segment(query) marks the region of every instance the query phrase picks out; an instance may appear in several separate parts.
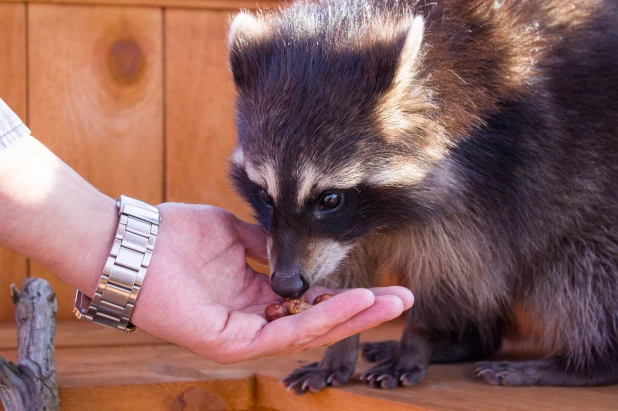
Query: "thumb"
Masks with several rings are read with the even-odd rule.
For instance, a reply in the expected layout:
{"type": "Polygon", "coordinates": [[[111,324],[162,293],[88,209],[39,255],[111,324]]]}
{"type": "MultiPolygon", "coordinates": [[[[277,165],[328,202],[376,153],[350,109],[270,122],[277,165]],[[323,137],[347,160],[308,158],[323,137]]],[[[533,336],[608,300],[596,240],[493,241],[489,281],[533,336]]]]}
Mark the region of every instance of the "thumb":
{"type": "Polygon", "coordinates": [[[268,262],[266,242],[267,242],[267,233],[260,225],[251,224],[241,220],[234,216],[232,216],[233,222],[241,242],[245,247],[247,252],[247,256],[262,264],[267,264],[268,262]]]}

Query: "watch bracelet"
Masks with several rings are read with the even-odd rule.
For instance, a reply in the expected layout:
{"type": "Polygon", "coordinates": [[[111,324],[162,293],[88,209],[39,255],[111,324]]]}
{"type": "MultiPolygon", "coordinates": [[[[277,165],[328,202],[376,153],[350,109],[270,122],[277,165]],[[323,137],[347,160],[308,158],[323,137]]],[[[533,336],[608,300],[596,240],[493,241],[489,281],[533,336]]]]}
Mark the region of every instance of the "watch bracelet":
{"type": "Polygon", "coordinates": [[[118,329],[129,333],[137,329],[130,321],[131,315],[146,274],[153,252],[160,221],[159,211],[154,207],[122,195],[118,201],[120,219],[110,254],[106,262],[92,300],[78,290],[76,296],[74,312],[78,318],[88,320],[109,327],[118,329]]]}

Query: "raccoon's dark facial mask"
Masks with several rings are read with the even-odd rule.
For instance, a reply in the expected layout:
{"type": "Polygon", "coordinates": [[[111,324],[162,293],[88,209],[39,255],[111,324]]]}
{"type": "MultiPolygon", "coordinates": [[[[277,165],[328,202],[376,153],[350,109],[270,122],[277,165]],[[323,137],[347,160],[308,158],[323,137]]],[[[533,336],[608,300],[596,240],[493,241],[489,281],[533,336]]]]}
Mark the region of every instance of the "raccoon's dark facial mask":
{"type": "MultiPolygon", "coordinates": [[[[298,218],[299,223],[305,220],[312,226],[314,230],[322,233],[326,236],[335,236],[345,242],[345,235],[349,228],[350,224],[356,215],[359,190],[356,188],[344,190],[340,189],[326,190],[315,198],[307,199],[302,208],[295,213],[291,212],[298,218]]],[[[258,206],[254,206],[258,214],[259,221],[264,222],[263,227],[270,231],[272,224],[272,219],[275,212],[275,205],[273,200],[264,188],[258,188],[258,199],[269,209],[265,212],[264,207],[258,206]]]]}
{"type": "MultiPolygon", "coordinates": [[[[280,226],[282,222],[291,222],[296,230],[301,230],[302,225],[311,226],[312,230],[325,237],[337,237],[341,242],[353,241],[361,235],[362,229],[355,230],[355,222],[363,208],[368,206],[361,195],[362,191],[360,187],[326,189],[299,199],[296,190],[281,192],[275,200],[267,188],[251,180],[243,168],[235,165],[232,169],[231,176],[238,191],[253,207],[256,219],[268,232],[280,226]]],[[[281,180],[286,180],[282,176],[281,180]]]]}
{"type": "Polygon", "coordinates": [[[357,188],[343,189],[329,189],[307,198],[299,205],[295,193],[280,188],[277,197],[273,198],[266,188],[252,181],[242,169],[235,167],[232,175],[236,186],[254,209],[256,218],[269,233],[268,249],[271,268],[271,282],[274,291],[285,297],[296,297],[306,291],[318,278],[326,276],[331,273],[345,256],[353,244],[362,234],[363,228],[357,223],[359,207],[362,198],[357,188]]]}
{"type": "MultiPolygon", "coordinates": [[[[345,194],[343,191],[335,190],[327,190],[320,195],[317,201],[313,201],[316,204],[314,214],[318,219],[322,220],[332,216],[334,212],[342,208],[345,194]]],[[[274,206],[272,197],[268,194],[267,190],[259,187],[258,194],[259,199],[266,205],[271,208],[274,206]]]]}

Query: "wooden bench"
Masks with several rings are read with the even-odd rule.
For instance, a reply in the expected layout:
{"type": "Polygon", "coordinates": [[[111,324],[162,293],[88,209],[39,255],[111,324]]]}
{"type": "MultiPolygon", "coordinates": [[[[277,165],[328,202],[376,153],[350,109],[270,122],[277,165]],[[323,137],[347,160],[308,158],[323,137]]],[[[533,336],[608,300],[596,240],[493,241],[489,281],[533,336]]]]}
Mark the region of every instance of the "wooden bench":
{"type": "MultiPolygon", "coordinates": [[[[288,391],[278,381],[299,365],[320,360],[324,349],[317,349],[287,357],[266,358],[228,366],[218,365],[176,346],[164,343],[141,332],[127,335],[90,324],[76,321],[66,321],[58,323],[56,357],[57,376],[63,410],[292,410],[297,411],[312,410],[497,410],[501,409],[518,410],[618,410],[618,386],[583,388],[534,387],[524,388],[490,387],[473,377],[473,364],[443,365],[432,366],[424,380],[416,387],[383,391],[370,388],[359,381],[358,376],[371,365],[361,360],[352,382],[341,388],[328,388],[317,394],[311,393],[299,397],[288,391]]],[[[0,355],[15,361],[15,327],[11,324],[0,324],[0,355]]],[[[364,333],[362,339],[366,341],[399,338],[402,326],[401,321],[395,321],[364,333]]],[[[526,355],[521,348],[507,343],[503,355],[526,355]]]]}

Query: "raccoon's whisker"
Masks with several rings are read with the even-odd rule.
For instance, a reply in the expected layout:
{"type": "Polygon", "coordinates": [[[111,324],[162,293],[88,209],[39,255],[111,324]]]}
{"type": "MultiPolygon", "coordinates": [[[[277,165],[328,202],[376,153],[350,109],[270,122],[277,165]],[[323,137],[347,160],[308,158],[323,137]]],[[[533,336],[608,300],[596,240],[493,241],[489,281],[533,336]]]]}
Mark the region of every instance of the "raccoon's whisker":
{"type": "Polygon", "coordinates": [[[452,70],[449,70],[449,71],[465,84],[469,84],[467,82],[456,73],[452,70]]]}
{"type": "Polygon", "coordinates": [[[324,280],[328,282],[333,284],[335,288],[339,288],[340,287],[338,283],[323,275],[319,275],[316,279],[315,281],[324,280]]]}
{"type": "Polygon", "coordinates": [[[339,284],[336,282],[326,277],[324,277],[322,278],[329,282],[333,284],[335,287],[339,287],[339,284]]]}
{"type": "Polygon", "coordinates": [[[358,221],[352,228],[339,236],[338,237],[339,240],[342,239],[350,233],[355,229],[356,229],[359,223],[358,221]]]}
{"type": "Polygon", "coordinates": [[[355,268],[350,265],[344,263],[340,263],[339,266],[345,268],[349,269],[351,270],[355,268]]]}

